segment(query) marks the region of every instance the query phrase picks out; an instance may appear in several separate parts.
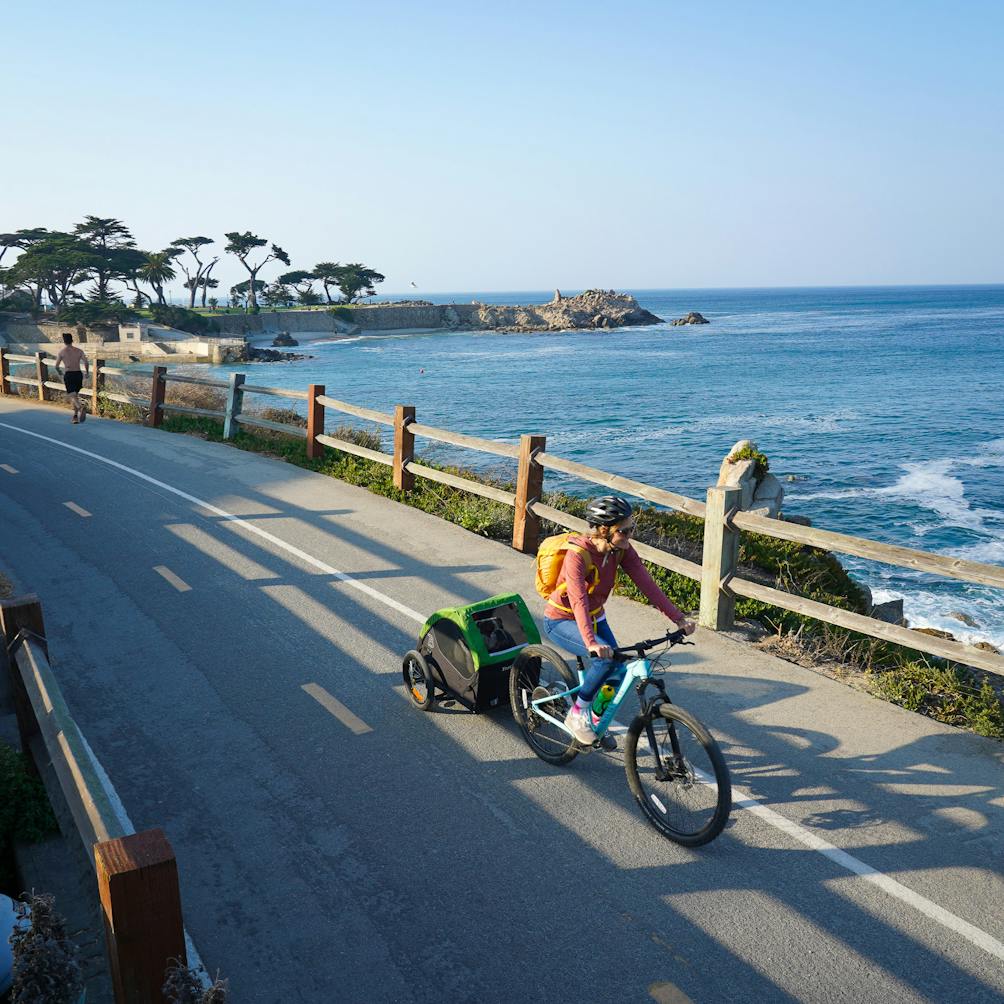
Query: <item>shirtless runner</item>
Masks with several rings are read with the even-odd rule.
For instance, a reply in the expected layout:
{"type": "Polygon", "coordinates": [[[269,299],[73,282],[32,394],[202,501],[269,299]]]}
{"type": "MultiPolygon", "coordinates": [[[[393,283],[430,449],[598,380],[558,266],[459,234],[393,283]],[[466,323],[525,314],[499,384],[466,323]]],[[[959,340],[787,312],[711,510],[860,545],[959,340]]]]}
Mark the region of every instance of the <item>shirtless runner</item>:
{"type": "Polygon", "coordinates": [[[86,354],[78,347],[73,344],[72,333],[63,333],[64,346],[56,357],[56,370],[62,369],[65,389],[73,408],[72,424],[77,424],[86,420],[86,409],[79,397],[83,382],[83,376],[88,372],[89,366],[86,354]]]}

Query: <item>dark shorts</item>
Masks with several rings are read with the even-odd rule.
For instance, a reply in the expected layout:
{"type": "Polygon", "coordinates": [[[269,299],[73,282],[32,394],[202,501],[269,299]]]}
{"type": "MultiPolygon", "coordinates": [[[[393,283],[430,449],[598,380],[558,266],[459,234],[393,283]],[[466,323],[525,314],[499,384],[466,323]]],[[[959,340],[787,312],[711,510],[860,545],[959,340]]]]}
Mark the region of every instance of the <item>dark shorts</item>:
{"type": "Polygon", "coordinates": [[[80,371],[69,371],[64,374],[64,384],[67,393],[75,393],[81,390],[83,382],[83,373],[80,371]]]}

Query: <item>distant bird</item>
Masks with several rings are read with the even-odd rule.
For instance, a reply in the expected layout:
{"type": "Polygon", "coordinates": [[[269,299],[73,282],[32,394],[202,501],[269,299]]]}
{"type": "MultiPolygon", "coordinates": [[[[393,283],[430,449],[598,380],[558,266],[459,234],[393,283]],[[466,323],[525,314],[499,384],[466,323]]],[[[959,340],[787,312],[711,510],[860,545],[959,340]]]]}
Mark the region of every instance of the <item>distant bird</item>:
{"type": "Polygon", "coordinates": [[[411,282],[410,283],[411,287],[417,288],[417,284],[413,281],[411,282]]]}

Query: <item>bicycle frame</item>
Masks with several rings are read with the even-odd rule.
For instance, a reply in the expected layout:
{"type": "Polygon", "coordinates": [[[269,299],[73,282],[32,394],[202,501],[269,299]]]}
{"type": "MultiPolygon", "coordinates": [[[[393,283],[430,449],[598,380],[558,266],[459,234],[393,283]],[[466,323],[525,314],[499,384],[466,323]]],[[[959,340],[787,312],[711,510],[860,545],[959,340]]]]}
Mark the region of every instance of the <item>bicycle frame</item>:
{"type": "MultiPolygon", "coordinates": [[[[614,719],[629,690],[635,685],[643,705],[642,712],[647,711],[651,704],[661,698],[656,698],[646,704],[643,697],[645,686],[651,682],[659,689],[662,699],[669,700],[661,680],[652,681],[652,660],[643,657],[624,661],[625,675],[617,691],[594,730],[598,739],[603,736],[614,719]]],[[[585,672],[581,668],[577,672],[579,679],[579,685],[559,694],[551,694],[546,697],[531,701],[530,706],[538,716],[559,727],[570,735],[572,734],[562,721],[548,714],[541,706],[563,697],[572,697],[578,693],[584,681],[585,672]]]]}

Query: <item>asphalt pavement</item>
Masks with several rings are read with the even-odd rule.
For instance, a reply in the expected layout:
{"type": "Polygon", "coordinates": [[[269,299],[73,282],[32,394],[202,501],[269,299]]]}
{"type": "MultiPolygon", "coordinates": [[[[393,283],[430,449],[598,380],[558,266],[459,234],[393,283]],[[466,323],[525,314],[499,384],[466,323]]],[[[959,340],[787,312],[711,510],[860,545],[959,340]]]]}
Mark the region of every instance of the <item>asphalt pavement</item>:
{"type": "MultiPolygon", "coordinates": [[[[940,725],[725,637],[699,630],[696,647],[677,650],[668,690],[716,734],[731,770],[738,803],[726,832],[705,848],[686,850],[662,838],[643,819],[627,790],[621,752],[581,756],[564,768],[534,758],[505,708],[475,716],[455,707],[419,712],[405,694],[399,666],[426,615],[439,608],[517,590],[539,614],[530,558],[433,517],[346,484],[227,446],[96,418],[72,427],[66,411],[0,397],[0,570],[42,599],[52,660],[70,707],[136,828],[164,827],[178,857],[187,927],[208,968],[229,977],[236,1002],[450,1002],[999,1001],[1004,990],[1004,754],[1001,744],[940,725]]],[[[621,643],[657,633],[666,623],[656,611],[615,597],[608,612],[621,643]]]]}

